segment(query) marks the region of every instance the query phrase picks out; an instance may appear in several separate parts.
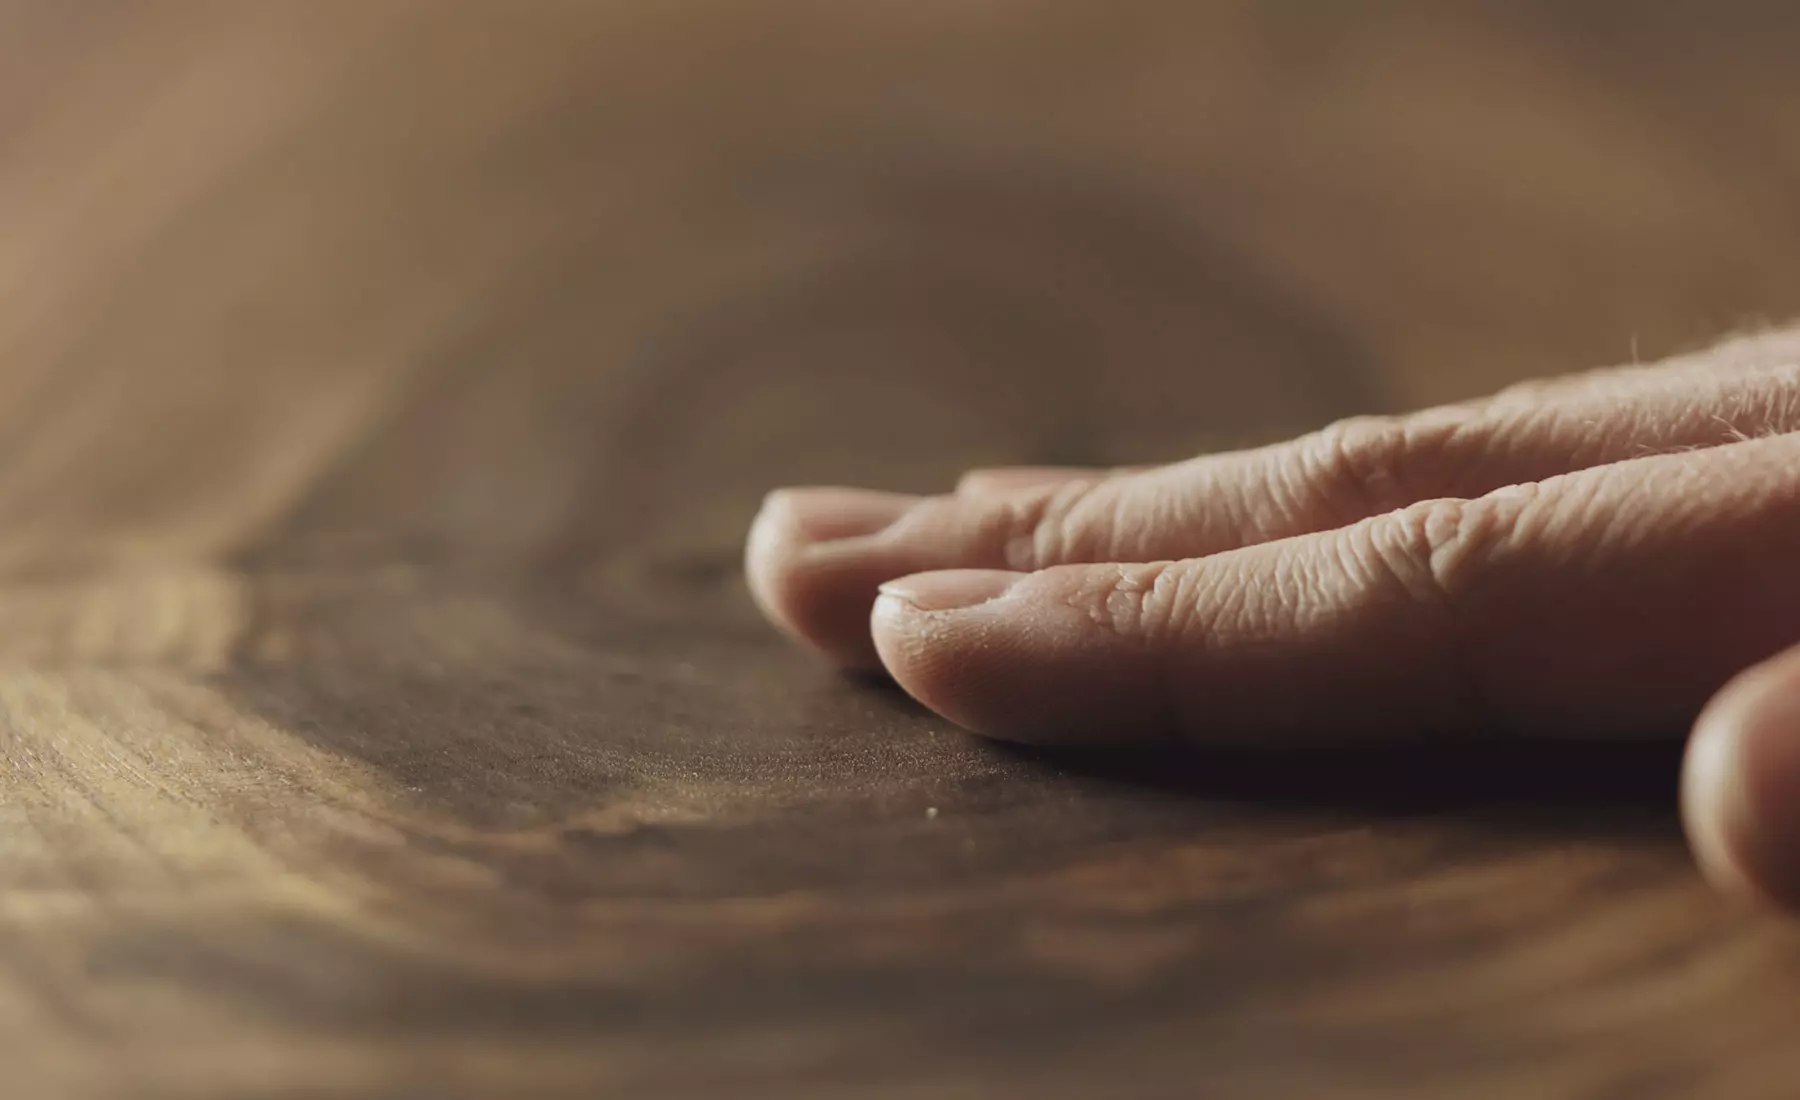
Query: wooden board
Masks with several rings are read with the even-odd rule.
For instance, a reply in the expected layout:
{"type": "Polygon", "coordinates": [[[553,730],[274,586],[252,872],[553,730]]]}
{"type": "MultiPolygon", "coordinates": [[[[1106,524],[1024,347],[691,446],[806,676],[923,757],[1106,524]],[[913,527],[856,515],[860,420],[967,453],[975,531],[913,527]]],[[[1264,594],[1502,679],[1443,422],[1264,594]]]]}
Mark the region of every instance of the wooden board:
{"type": "Polygon", "coordinates": [[[1142,2],[650,3],[39,3],[0,6],[0,1057],[8,1097],[1153,1097],[1776,1098],[1799,1077],[1800,936],[1713,900],[1688,866],[1671,803],[1678,747],[1533,749],[1481,742],[1288,761],[1214,752],[1162,760],[1048,758],[969,741],[883,686],[836,677],[761,626],[742,591],[737,544],[763,490],[796,481],[933,489],[972,463],[1149,460],[1290,434],[1342,415],[1468,396],[1520,377],[1662,354],[1800,312],[1800,17],[1779,4],[1142,2]]]}

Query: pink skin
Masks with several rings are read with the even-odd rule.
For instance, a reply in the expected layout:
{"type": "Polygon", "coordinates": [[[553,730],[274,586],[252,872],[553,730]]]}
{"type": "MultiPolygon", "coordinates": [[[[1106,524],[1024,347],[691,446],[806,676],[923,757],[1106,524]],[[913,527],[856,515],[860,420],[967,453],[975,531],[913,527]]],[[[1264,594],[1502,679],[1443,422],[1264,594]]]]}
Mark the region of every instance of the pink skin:
{"type": "Polygon", "coordinates": [[[1356,739],[1475,723],[1525,736],[1638,737],[1693,726],[1682,807],[1701,867],[1725,888],[1800,910],[1800,648],[1800,489],[1800,380],[1800,330],[1735,342],[1688,358],[1519,387],[1483,401],[1392,418],[1352,420],[1289,443],[1142,470],[975,470],[948,496],[916,497],[831,487],[772,493],[748,540],[750,588],[770,618],[798,640],[846,666],[882,667],[923,704],[982,735],[1027,741],[1356,739]]]}

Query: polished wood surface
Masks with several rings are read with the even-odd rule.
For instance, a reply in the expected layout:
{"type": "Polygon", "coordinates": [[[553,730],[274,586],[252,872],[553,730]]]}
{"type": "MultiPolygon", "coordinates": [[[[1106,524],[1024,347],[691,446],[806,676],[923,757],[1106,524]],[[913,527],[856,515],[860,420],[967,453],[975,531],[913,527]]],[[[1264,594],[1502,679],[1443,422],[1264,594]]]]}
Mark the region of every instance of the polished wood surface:
{"type": "Polygon", "coordinates": [[[1150,460],[1293,433],[1342,415],[1464,397],[1525,376],[1658,355],[1800,312],[1800,18],[1785,4],[1147,2],[236,3],[36,3],[0,5],[0,1051],[7,1097],[1150,1097],[1779,1098],[1800,1082],[1800,935],[1713,899],[1690,868],[1672,811],[1677,746],[1531,748],[1448,734],[1445,745],[1283,760],[1240,750],[1159,759],[1041,756],[970,741],[881,685],[838,678],[772,636],[743,595],[737,544],[764,490],[795,481],[932,489],[973,463],[1150,460]]]}

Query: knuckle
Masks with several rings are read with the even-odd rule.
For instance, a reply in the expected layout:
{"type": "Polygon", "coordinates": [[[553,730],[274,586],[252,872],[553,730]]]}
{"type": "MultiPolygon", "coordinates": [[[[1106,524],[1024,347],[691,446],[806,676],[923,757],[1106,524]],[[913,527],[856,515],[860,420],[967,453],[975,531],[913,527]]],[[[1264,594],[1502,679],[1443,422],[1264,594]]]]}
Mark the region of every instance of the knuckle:
{"type": "Polygon", "coordinates": [[[1180,632],[1185,621],[1182,576],[1175,563],[1161,562],[1135,565],[1119,565],[1103,572],[1096,572],[1071,593],[1073,605],[1086,614],[1096,627],[1116,637],[1133,640],[1152,646],[1180,632]]]}
{"type": "Polygon", "coordinates": [[[1404,430],[1396,419],[1387,417],[1357,417],[1335,422],[1311,436],[1306,451],[1310,469],[1328,483],[1350,485],[1360,492],[1379,495],[1392,487],[1406,444],[1404,430]]]}
{"type": "Polygon", "coordinates": [[[1536,491],[1534,486],[1520,486],[1505,494],[1472,499],[1441,499],[1424,501],[1393,512],[1374,525],[1369,545],[1382,570],[1414,597],[1450,613],[1464,603],[1483,572],[1501,550],[1514,528],[1522,502],[1536,491]]]}
{"type": "Polygon", "coordinates": [[[1421,470],[1438,470],[1468,421],[1465,410],[1448,408],[1404,417],[1362,416],[1338,421],[1302,440],[1298,453],[1301,477],[1324,489],[1328,498],[1346,500],[1366,514],[1385,510],[1414,497],[1410,488],[1421,470]]]}
{"type": "Polygon", "coordinates": [[[1420,612],[1412,619],[1424,630],[1425,659],[1437,664],[1434,680],[1443,685],[1453,711],[1470,723],[1488,722],[1497,710],[1480,651],[1480,611],[1472,611],[1476,587],[1506,546],[1523,503],[1536,493],[1534,487],[1521,487],[1502,496],[1425,501],[1386,515],[1371,525],[1368,543],[1374,587],[1392,592],[1396,587],[1420,612]]]}
{"type": "Polygon", "coordinates": [[[1093,522],[1092,511],[1102,479],[1082,479],[1031,492],[996,504],[991,519],[991,541],[999,547],[998,556],[1009,569],[1032,572],[1050,565],[1098,560],[1102,547],[1099,526],[1093,522]]]}

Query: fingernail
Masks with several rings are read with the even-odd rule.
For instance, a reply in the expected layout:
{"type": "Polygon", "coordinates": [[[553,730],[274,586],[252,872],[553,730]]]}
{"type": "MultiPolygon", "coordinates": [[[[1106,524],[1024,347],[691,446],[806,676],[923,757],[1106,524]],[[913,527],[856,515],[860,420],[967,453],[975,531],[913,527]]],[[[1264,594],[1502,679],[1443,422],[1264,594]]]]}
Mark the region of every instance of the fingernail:
{"type": "Polygon", "coordinates": [[[887,528],[917,505],[924,498],[912,495],[856,489],[822,487],[781,489],[771,493],[765,500],[757,521],[759,525],[776,525],[806,542],[826,542],[875,534],[887,528]]]}
{"type": "Polygon", "coordinates": [[[969,608],[1001,597],[1028,574],[999,570],[959,569],[930,572],[899,578],[879,586],[882,595],[900,600],[917,610],[932,612],[969,608]]]}

